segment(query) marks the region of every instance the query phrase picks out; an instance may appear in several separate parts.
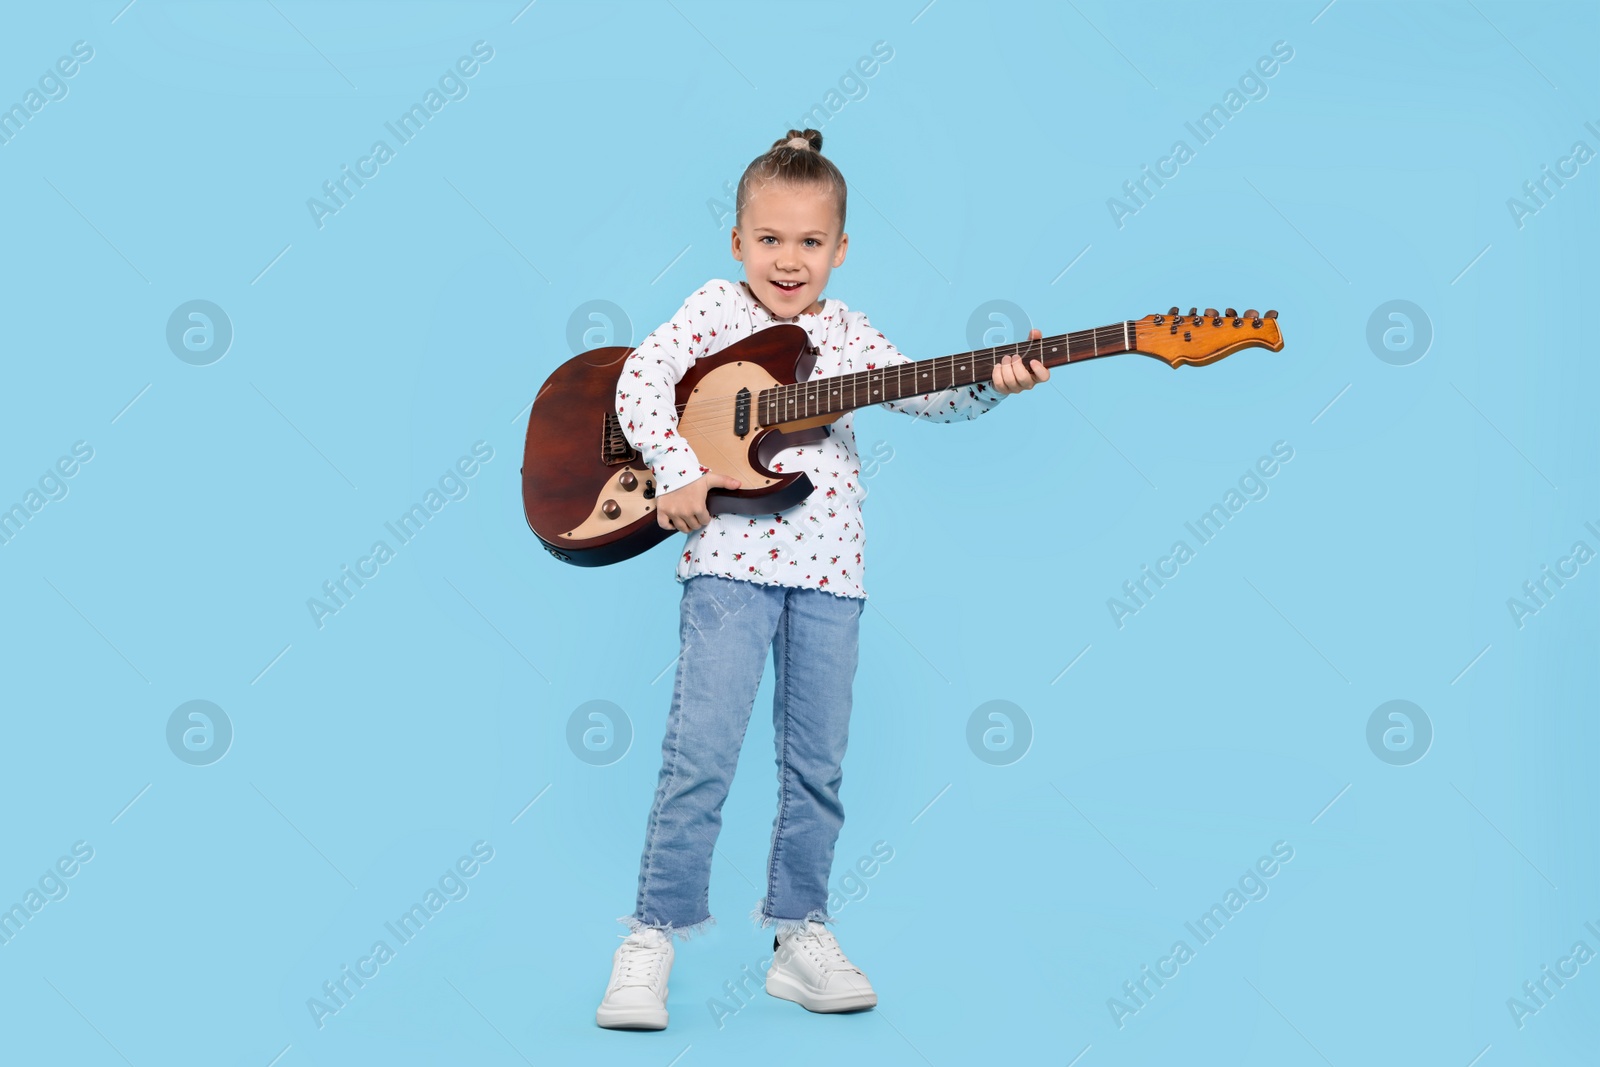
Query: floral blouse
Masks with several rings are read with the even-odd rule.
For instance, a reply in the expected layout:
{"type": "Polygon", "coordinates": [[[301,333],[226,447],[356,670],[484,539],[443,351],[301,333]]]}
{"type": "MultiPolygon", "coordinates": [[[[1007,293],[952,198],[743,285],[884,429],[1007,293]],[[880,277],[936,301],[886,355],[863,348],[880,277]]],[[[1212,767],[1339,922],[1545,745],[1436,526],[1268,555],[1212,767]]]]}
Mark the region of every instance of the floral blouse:
{"type": "MultiPolygon", "coordinates": [[[[818,350],[813,379],[911,362],[870,325],[866,316],[829,297],[818,312],[775,319],[743,283],[714,278],[690,296],[672,318],[642,340],[624,362],[616,394],[616,408],[624,434],[654,473],[658,496],[678,489],[709,471],[677,429],[675,386],[697,358],[710,355],[777,323],[796,323],[805,329],[818,350]]],[[[712,514],[709,524],[688,534],[676,561],[677,581],[704,574],[784,586],[813,588],[864,599],[863,488],[853,426],[854,411],[829,424],[829,436],[819,443],[783,449],[769,463],[774,471],[805,470],[815,487],[805,500],[783,511],[760,515],[712,514]]],[[[883,403],[881,407],[937,422],[971,419],[993,409],[1004,396],[987,383],[977,383],[883,403]]]]}

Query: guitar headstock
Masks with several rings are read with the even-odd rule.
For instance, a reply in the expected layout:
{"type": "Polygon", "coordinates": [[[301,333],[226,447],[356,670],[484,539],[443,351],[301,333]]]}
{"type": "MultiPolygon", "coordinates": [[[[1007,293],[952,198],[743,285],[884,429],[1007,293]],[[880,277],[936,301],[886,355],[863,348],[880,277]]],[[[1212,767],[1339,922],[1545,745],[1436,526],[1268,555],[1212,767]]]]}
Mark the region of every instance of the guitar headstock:
{"type": "Polygon", "coordinates": [[[1239,316],[1232,307],[1219,314],[1215,308],[1207,308],[1201,315],[1196,308],[1191,308],[1188,315],[1182,315],[1179,308],[1173,307],[1165,314],[1150,315],[1136,321],[1137,337],[1136,351],[1163,359],[1175,368],[1184,364],[1203,366],[1244,348],[1261,347],[1280,352],[1284,344],[1277,321],[1277,311],[1269,310],[1262,314],[1252,309],[1239,316]]]}

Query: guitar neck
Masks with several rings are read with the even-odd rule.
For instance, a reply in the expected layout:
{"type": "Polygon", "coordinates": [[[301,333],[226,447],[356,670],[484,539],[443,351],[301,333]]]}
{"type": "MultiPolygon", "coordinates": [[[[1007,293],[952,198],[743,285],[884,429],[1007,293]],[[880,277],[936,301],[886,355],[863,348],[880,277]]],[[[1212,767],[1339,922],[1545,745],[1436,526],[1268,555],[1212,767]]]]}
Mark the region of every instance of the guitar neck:
{"type": "Polygon", "coordinates": [[[1037,358],[1049,367],[1135,351],[1138,339],[1134,320],[1105,326],[957,354],[875,368],[866,371],[771,387],[760,393],[759,417],[762,425],[773,425],[803,418],[834,414],[978,382],[992,382],[993,368],[1012,354],[1031,362],[1037,358]]]}

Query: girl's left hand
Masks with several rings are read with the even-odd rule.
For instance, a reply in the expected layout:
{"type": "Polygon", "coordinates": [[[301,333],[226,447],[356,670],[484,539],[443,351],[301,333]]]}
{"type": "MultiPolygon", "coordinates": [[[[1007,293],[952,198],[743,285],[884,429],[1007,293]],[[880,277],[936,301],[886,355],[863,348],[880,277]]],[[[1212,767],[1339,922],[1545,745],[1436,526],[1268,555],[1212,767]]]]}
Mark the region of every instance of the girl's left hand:
{"type": "MultiPolygon", "coordinates": [[[[1025,362],[1020,356],[1013,354],[994,366],[992,385],[1002,395],[1018,393],[1033,388],[1036,383],[1050,380],[1050,371],[1039,358],[1033,357],[1025,362]]],[[[1030,341],[1040,339],[1042,335],[1040,329],[1032,329],[1029,336],[1030,341]]]]}

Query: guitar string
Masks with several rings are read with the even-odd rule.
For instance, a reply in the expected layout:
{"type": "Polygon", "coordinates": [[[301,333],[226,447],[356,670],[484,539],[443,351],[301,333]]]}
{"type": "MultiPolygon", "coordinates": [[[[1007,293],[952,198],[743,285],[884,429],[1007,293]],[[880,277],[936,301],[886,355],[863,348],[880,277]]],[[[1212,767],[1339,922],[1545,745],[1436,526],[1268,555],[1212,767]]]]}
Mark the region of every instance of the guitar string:
{"type": "MultiPolygon", "coordinates": [[[[713,408],[710,413],[696,415],[687,419],[682,417],[688,406],[679,409],[678,433],[689,432],[697,434],[708,434],[718,432],[734,425],[737,421],[738,415],[728,413],[727,402],[737,399],[735,395],[708,398],[698,401],[699,406],[713,408]]],[[[901,396],[864,404],[853,405],[852,409],[901,400],[929,397],[937,393],[964,386],[979,384],[975,377],[972,382],[956,383],[940,388],[926,389],[919,393],[906,393],[901,396]]],[[[879,375],[878,384],[889,384],[888,371],[894,372],[894,385],[903,385],[904,369],[917,366],[915,362],[893,365],[880,374],[879,370],[868,372],[855,372],[855,374],[879,375]]],[[[936,357],[925,362],[933,365],[931,372],[937,380],[942,369],[954,374],[956,369],[955,361],[967,358],[971,353],[945,357],[936,357]]],[[[774,401],[753,400],[752,407],[753,421],[757,430],[776,423],[764,424],[759,421],[771,403],[781,402],[785,395],[781,393],[774,401]]],[[[819,386],[839,378],[853,376],[835,376],[828,378],[813,379],[798,383],[782,384],[762,390],[758,397],[772,389],[780,390],[819,386]]],[[[819,411],[798,411],[788,420],[779,415],[779,421],[793,421],[832,413],[819,411]]],[[[816,406],[817,394],[798,394],[793,399],[803,401],[802,406],[808,408],[816,406]]],[[[841,396],[847,391],[853,394],[858,391],[860,382],[849,386],[841,386],[833,392],[841,396]]],[[[977,365],[982,359],[990,358],[1004,346],[998,346],[985,356],[972,362],[977,365]]],[[[985,379],[982,383],[992,386],[992,379],[985,379]]],[[[870,388],[873,383],[869,378],[866,384],[870,388]]],[[[1019,351],[1006,354],[1023,354],[1019,351]]],[[[1037,344],[1041,338],[1032,343],[1037,344]]]]}
{"type": "MultiPolygon", "coordinates": [[[[784,391],[804,386],[819,387],[841,397],[848,392],[855,399],[861,383],[834,386],[837,380],[853,375],[828,377],[767,387],[752,397],[751,420],[757,428],[773,425],[759,422],[767,410],[786,399],[806,410],[795,411],[789,416],[778,414],[779,422],[800,420],[834,412],[808,409],[827,405],[826,394],[797,392],[791,397],[784,391]],[[772,390],[779,394],[771,400],[758,399],[772,390]]],[[[684,419],[687,405],[678,409],[680,428],[702,433],[718,431],[736,423],[738,415],[729,413],[728,404],[737,396],[728,395],[697,400],[697,406],[712,410],[684,419]]],[[[870,390],[878,385],[903,386],[904,370],[916,365],[907,363],[863,373],[877,376],[875,380],[870,378],[865,383],[870,390]]],[[[909,400],[960,387],[980,384],[980,379],[974,378],[973,382],[954,382],[948,386],[931,388],[861,404],[852,404],[848,410],[901,400],[909,400]]],[[[941,370],[937,365],[927,372],[937,381],[941,370]]],[[[981,379],[981,384],[992,385],[992,378],[981,379]]],[[[947,357],[939,357],[927,362],[936,364],[947,357]]],[[[953,364],[945,369],[954,375],[956,368],[953,364]]]]}
{"type": "MultiPolygon", "coordinates": [[[[1123,325],[1131,327],[1141,320],[1130,320],[1125,324],[1114,324],[1047,338],[1032,339],[990,349],[892,365],[888,368],[902,378],[904,369],[925,363],[932,364],[936,381],[941,364],[950,364],[942,369],[954,372],[954,361],[976,355],[975,364],[985,359],[995,360],[990,366],[1000,363],[993,357],[1004,349],[1006,355],[1023,355],[1037,345],[1042,348],[1044,342],[1067,339],[1068,357],[1063,363],[1070,363],[1088,356],[1128,354],[1137,350],[1125,348],[1109,349],[1110,343],[1127,337],[1123,325]],[[1083,343],[1073,345],[1074,338],[1081,342],[1087,340],[1091,347],[1090,352],[1083,352],[1083,343]],[[1108,352],[1097,352],[1101,340],[1108,342],[1108,352]]],[[[697,416],[684,423],[680,416],[687,410],[687,405],[678,408],[680,426],[688,425],[698,432],[716,432],[737,422],[737,414],[727,414],[726,403],[737,398],[735,394],[700,399],[699,405],[714,407],[716,412],[697,416]]],[[[854,372],[850,375],[839,375],[793,383],[781,384],[763,389],[757,397],[771,389],[789,390],[815,386],[845,378],[879,373],[875,370],[870,372],[854,372]]],[[[971,382],[959,383],[864,404],[853,404],[847,411],[883,403],[922,397],[966,385],[978,384],[978,378],[971,382]]],[[[780,415],[780,422],[806,419],[833,412],[801,412],[787,419],[780,415]]],[[[758,412],[766,406],[766,402],[753,399],[752,408],[758,412]]],[[[815,401],[817,396],[798,396],[794,398],[815,401]]],[[[842,387],[852,389],[852,400],[857,386],[842,387]]],[[[777,424],[757,424],[758,428],[777,424]]],[[[986,379],[983,383],[992,385],[992,379],[986,379]]]]}
{"type": "MultiPolygon", "coordinates": [[[[912,361],[866,372],[854,372],[850,375],[834,376],[768,387],[768,389],[795,389],[819,385],[847,377],[878,374],[889,371],[895,372],[897,378],[903,378],[904,369],[916,367],[921,363],[933,364],[932,373],[937,377],[943,363],[949,365],[942,368],[954,373],[956,361],[976,356],[972,361],[975,365],[986,359],[993,360],[995,355],[1005,349],[1005,355],[1022,355],[1026,352],[1031,353],[1036,346],[1042,350],[1045,341],[1054,341],[1062,337],[1089,340],[1091,345],[1097,349],[1100,341],[1113,338],[1120,340],[1123,336],[1123,324],[1104,326],[1050,338],[1031,339],[1027,342],[1017,342],[1004,346],[997,346],[988,350],[932,358],[926,361],[912,361]],[[1083,336],[1091,333],[1096,335],[1092,340],[1083,336]]],[[[727,402],[737,399],[736,393],[720,396],[703,398],[696,402],[700,406],[710,406],[716,408],[715,413],[698,415],[686,421],[681,418],[688,405],[678,408],[680,433],[685,426],[698,433],[715,432],[733,425],[737,420],[737,415],[727,413],[727,402]]],[[[860,407],[924,396],[965,385],[976,385],[978,380],[968,383],[955,383],[949,386],[912,393],[882,401],[870,402],[860,407]]],[[[1067,363],[1083,358],[1082,345],[1075,346],[1080,350],[1075,356],[1074,346],[1069,339],[1067,363]]],[[[794,419],[813,418],[826,412],[796,412],[794,419]]],[[[758,415],[761,408],[766,407],[766,403],[752,398],[752,411],[758,415]]],[[[1106,355],[1125,354],[1131,350],[1119,349],[1115,351],[1106,351],[1106,355]]],[[[815,401],[815,395],[809,397],[797,395],[795,399],[815,401]]],[[[992,384],[992,380],[985,380],[984,384],[992,384]]],[[[999,359],[990,365],[998,365],[999,359]]],[[[904,384],[897,380],[896,385],[904,384]]]]}

